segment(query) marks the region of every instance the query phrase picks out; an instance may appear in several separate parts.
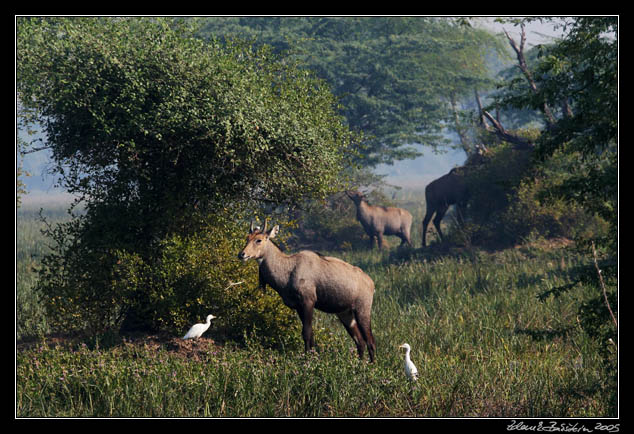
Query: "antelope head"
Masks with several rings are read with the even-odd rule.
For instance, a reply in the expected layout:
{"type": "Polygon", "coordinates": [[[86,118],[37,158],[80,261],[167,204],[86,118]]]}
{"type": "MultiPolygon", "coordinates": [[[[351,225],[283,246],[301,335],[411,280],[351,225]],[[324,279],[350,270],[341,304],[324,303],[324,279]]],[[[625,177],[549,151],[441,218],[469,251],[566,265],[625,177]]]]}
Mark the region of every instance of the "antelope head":
{"type": "Polygon", "coordinates": [[[356,204],[358,204],[362,201],[366,199],[364,194],[362,192],[358,191],[345,191],[346,195],[356,204]]]}
{"type": "Polygon", "coordinates": [[[267,247],[269,240],[275,237],[279,230],[279,226],[277,225],[267,231],[267,223],[266,220],[263,229],[254,226],[252,221],[251,226],[246,241],[246,246],[238,253],[238,258],[245,262],[248,260],[253,258],[259,261],[261,260],[267,247]]]}

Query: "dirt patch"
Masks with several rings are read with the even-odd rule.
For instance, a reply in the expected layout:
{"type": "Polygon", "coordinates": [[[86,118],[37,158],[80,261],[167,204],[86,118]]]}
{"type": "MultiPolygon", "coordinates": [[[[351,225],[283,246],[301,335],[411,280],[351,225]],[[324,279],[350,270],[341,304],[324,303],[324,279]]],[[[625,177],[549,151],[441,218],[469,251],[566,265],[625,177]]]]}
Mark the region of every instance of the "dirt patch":
{"type": "Polygon", "coordinates": [[[171,338],[164,344],[164,348],[171,353],[179,357],[186,359],[190,359],[198,361],[208,357],[209,353],[218,349],[215,341],[210,338],[200,337],[202,338],[184,340],[180,338],[171,338]]]}
{"type": "MultiPolygon", "coordinates": [[[[130,349],[136,347],[151,351],[165,350],[174,355],[183,359],[189,359],[199,361],[209,357],[209,354],[220,350],[222,345],[212,338],[206,337],[185,340],[179,337],[165,334],[150,334],[134,333],[117,338],[117,342],[107,345],[103,342],[99,347],[103,349],[122,348],[130,349]]],[[[21,352],[35,349],[43,345],[50,347],[60,347],[70,351],[74,351],[87,345],[92,348],[93,343],[87,343],[87,339],[75,336],[49,335],[42,339],[16,341],[16,351],[21,352]]]]}

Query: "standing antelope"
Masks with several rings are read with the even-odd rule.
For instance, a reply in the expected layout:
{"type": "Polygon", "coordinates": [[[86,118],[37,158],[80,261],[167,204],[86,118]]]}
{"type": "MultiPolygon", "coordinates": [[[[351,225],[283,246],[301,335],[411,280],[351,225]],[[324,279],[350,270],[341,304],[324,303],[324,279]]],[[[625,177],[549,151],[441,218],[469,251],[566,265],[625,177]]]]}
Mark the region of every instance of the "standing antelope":
{"type": "Polygon", "coordinates": [[[426,247],[426,235],[428,224],[435,212],[436,214],[433,222],[442,241],[443,235],[440,228],[440,223],[451,204],[456,206],[458,224],[462,225],[466,206],[470,196],[469,185],[467,178],[468,174],[471,173],[487,163],[489,151],[484,144],[475,144],[476,152],[470,153],[467,158],[463,166],[453,168],[446,174],[428,184],[425,190],[426,204],[427,210],[423,221],[422,232],[422,246],[426,247]]]}
{"type": "Polygon", "coordinates": [[[441,239],[444,238],[440,227],[440,223],[448,209],[449,205],[455,204],[458,209],[457,217],[461,220],[464,213],[464,206],[468,198],[468,191],[467,184],[464,178],[464,174],[459,173],[458,169],[454,168],[448,173],[428,184],[425,190],[426,204],[426,214],[423,221],[422,228],[422,246],[426,247],[426,234],[428,225],[434,213],[436,214],[433,223],[441,239]]]}
{"type": "Polygon", "coordinates": [[[376,237],[380,250],[384,247],[383,235],[395,235],[401,238],[401,245],[408,243],[411,247],[410,231],[412,220],[412,215],[408,211],[401,208],[377,206],[369,205],[363,193],[356,191],[346,191],[347,196],[355,203],[357,210],[357,218],[370,238],[370,246],[374,249],[374,237],[376,237]]]}
{"type": "Polygon", "coordinates": [[[375,342],[371,329],[371,312],[374,290],[374,281],[359,268],[334,257],[323,256],[311,251],[305,250],[292,255],[285,255],[272,240],[277,234],[280,227],[276,225],[267,232],[265,221],[264,229],[254,228],[252,222],[245,246],[237,257],[242,260],[256,259],[259,264],[259,277],[261,286],[269,285],[280,295],[285,305],[296,310],[302,323],[302,334],[306,352],[314,346],[312,322],[314,308],[329,313],[336,314],[356,344],[358,355],[362,359],[364,348],[367,344],[370,361],[374,362],[375,342]]]}

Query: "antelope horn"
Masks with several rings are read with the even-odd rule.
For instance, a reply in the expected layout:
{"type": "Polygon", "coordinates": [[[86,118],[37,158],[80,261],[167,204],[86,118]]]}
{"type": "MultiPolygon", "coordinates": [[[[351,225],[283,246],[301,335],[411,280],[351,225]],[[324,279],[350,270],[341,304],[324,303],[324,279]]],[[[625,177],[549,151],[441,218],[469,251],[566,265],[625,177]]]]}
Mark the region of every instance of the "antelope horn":
{"type": "Polygon", "coordinates": [[[267,220],[265,217],[264,226],[264,227],[261,232],[264,233],[266,232],[267,226],[267,220]]]}
{"type": "Polygon", "coordinates": [[[254,224],[252,220],[251,219],[250,229],[250,233],[253,233],[254,229],[254,224]]]}

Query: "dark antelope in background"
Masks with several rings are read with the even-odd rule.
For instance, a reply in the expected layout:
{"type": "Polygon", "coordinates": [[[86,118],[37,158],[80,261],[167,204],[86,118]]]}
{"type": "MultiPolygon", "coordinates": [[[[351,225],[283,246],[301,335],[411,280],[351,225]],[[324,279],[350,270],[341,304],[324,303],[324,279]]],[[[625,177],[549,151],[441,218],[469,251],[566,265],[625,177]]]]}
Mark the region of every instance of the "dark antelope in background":
{"type": "Polygon", "coordinates": [[[440,226],[441,221],[446,213],[450,205],[456,205],[458,219],[461,220],[464,212],[464,207],[468,198],[468,190],[466,181],[460,168],[454,168],[447,174],[435,180],[428,184],[425,190],[426,204],[426,214],[423,221],[422,228],[422,246],[426,247],[426,234],[429,222],[434,214],[436,214],[433,223],[441,239],[444,239],[440,226]]]}
{"type": "Polygon", "coordinates": [[[351,200],[355,203],[357,210],[357,218],[370,238],[370,247],[374,248],[374,236],[378,241],[379,249],[384,247],[383,235],[395,235],[401,238],[401,245],[407,242],[411,247],[410,232],[412,220],[412,215],[406,210],[400,208],[369,205],[363,193],[356,191],[347,191],[346,193],[351,200]]]}
{"type": "Polygon", "coordinates": [[[312,327],[313,312],[315,308],[328,313],[336,314],[356,344],[359,357],[363,357],[363,347],[367,345],[370,361],[374,361],[375,351],[375,343],[371,328],[371,312],[374,290],[374,281],[359,268],[334,257],[323,256],[311,251],[305,250],[292,255],[286,255],[271,240],[279,232],[279,226],[275,226],[267,232],[266,221],[264,229],[254,228],[252,223],[247,239],[246,245],[238,255],[239,259],[246,261],[252,258],[258,260],[260,284],[263,288],[268,284],[281,296],[284,303],[289,307],[296,310],[302,323],[302,334],[306,352],[314,346],[314,337],[312,327]]]}

